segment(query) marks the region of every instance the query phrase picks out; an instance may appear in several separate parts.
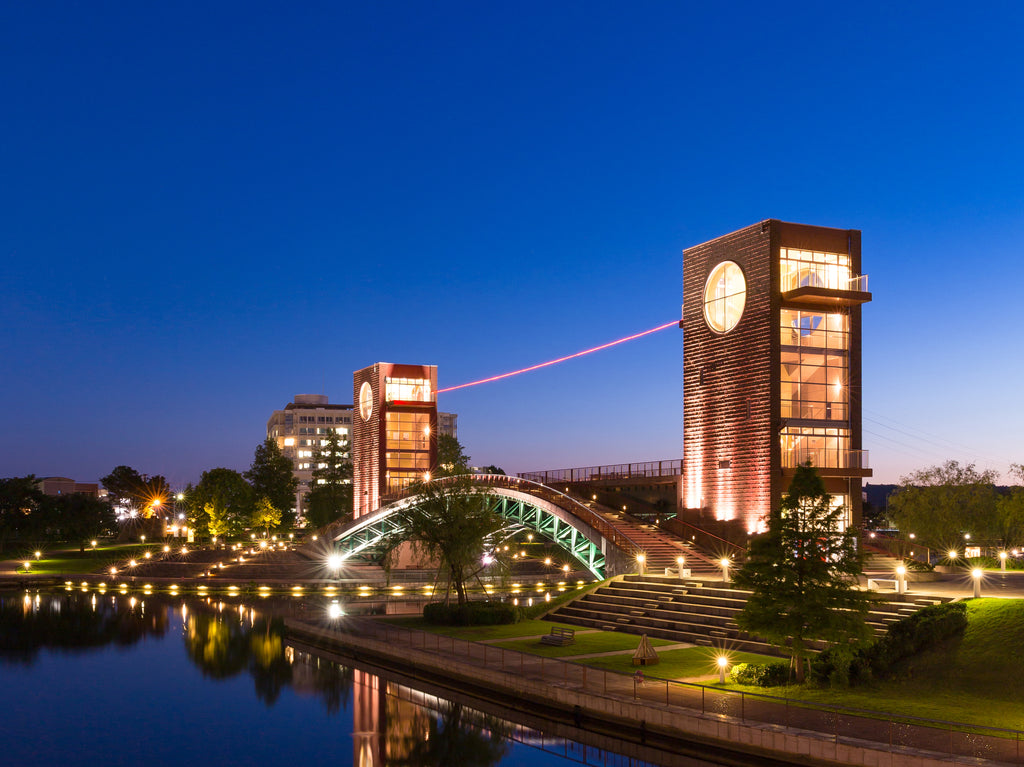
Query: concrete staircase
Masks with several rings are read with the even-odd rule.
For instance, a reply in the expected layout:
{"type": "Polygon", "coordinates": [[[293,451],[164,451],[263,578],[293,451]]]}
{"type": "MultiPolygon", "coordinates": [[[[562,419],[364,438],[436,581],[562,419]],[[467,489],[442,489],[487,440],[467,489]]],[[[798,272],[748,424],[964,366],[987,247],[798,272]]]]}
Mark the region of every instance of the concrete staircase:
{"type": "MultiPolygon", "coordinates": [[[[733,588],[723,582],[658,576],[627,575],[549,613],[544,619],[575,625],[691,643],[704,646],[743,650],[771,655],[780,655],[779,651],[764,640],[742,631],[736,626],[735,616],[745,605],[749,592],[733,588]]],[[[890,625],[926,606],[951,600],[943,597],[903,597],[908,601],[879,601],[873,606],[867,621],[877,635],[883,634],[890,625]]],[[[815,643],[815,649],[824,649],[824,643],[815,643]]]]}

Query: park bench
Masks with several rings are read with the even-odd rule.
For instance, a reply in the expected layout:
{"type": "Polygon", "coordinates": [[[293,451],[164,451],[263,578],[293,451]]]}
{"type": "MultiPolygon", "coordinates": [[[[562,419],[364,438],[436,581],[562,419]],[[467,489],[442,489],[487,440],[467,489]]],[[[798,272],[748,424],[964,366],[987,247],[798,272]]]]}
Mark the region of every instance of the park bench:
{"type": "Polygon", "coordinates": [[[570,628],[556,627],[552,627],[551,632],[547,635],[542,636],[540,640],[543,644],[562,646],[573,644],[575,640],[574,638],[575,630],[570,628]]]}

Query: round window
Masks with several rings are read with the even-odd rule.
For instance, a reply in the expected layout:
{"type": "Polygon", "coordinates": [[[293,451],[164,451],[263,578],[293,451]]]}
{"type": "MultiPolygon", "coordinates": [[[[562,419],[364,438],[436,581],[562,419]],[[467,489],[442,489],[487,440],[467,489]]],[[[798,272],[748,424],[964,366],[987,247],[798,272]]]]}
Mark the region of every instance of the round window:
{"type": "Polygon", "coordinates": [[[737,325],[742,316],[745,304],[746,290],[745,278],[741,269],[735,262],[726,261],[717,265],[710,273],[704,291],[704,316],[709,327],[714,331],[720,333],[727,333],[737,325]]]}
{"type": "Polygon", "coordinates": [[[360,389],[359,398],[359,411],[361,416],[364,421],[368,421],[373,411],[373,393],[372,388],[369,382],[364,381],[360,389]]]}

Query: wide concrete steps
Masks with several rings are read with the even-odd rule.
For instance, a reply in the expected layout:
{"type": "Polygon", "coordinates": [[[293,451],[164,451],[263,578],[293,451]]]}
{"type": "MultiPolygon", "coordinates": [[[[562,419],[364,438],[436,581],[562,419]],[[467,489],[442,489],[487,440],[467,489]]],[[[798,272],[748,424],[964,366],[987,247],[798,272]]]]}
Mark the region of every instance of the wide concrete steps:
{"type": "MultiPolygon", "coordinates": [[[[735,618],[745,605],[750,592],[733,588],[722,582],[649,575],[628,575],[557,609],[548,615],[547,619],[582,626],[661,638],[674,641],[775,655],[781,653],[762,638],[752,636],[738,627],[735,618]]],[[[888,627],[925,606],[947,600],[940,598],[908,598],[907,601],[879,601],[873,604],[866,621],[876,635],[884,634],[888,627]]],[[[816,642],[811,645],[816,650],[824,649],[825,643],[816,642]]]]}

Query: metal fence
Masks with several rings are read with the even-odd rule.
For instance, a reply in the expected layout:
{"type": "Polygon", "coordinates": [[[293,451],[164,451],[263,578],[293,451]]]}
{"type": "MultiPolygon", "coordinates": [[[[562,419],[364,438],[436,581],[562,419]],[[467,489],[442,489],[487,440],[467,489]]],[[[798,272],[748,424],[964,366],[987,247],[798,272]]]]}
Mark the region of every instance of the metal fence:
{"type": "Polygon", "coordinates": [[[839,743],[897,749],[906,748],[959,758],[983,759],[1022,765],[1022,731],[836,706],[671,680],[650,679],[593,668],[578,662],[548,658],[490,645],[387,624],[383,622],[357,620],[351,633],[382,640],[396,649],[401,645],[432,652],[476,666],[560,683],[584,693],[629,697],[643,705],[684,707],[701,713],[728,716],[744,723],[763,723],[813,731],[827,735],[839,743]]]}

